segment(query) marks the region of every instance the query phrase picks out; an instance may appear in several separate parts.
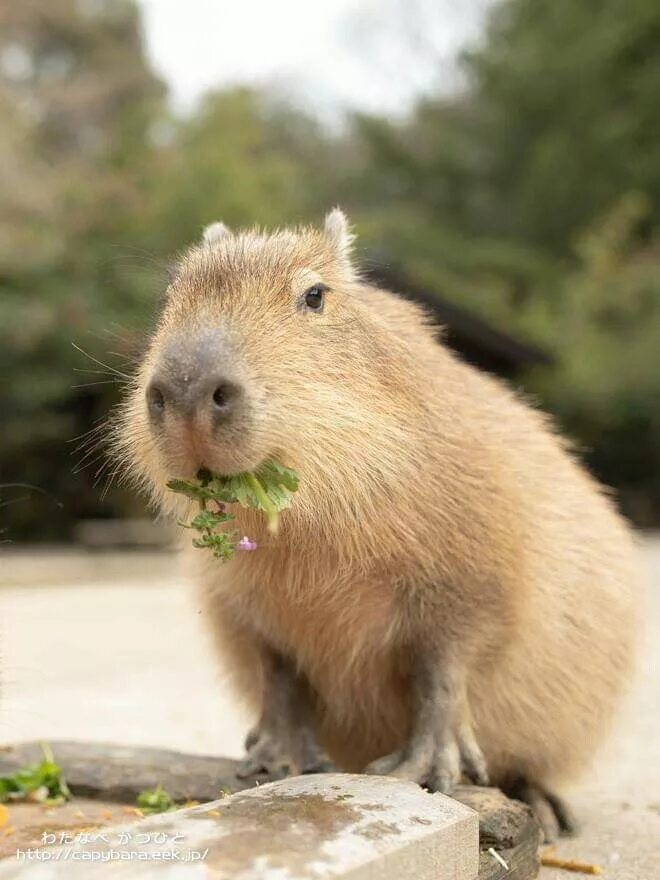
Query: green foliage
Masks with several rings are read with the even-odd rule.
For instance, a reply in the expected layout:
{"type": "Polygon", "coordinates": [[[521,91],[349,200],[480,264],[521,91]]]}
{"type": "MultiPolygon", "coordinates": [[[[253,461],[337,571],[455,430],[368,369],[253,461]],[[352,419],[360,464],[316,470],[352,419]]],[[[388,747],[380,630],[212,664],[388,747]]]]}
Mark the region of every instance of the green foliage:
{"type": "MultiPolygon", "coordinates": [[[[220,512],[216,513],[205,509],[196,515],[186,527],[201,531],[214,529],[218,526],[230,521],[235,518],[233,515],[220,512]]],[[[194,487],[190,484],[192,489],[194,487]]]]}
{"type": "Polygon", "coordinates": [[[177,809],[177,805],[169,794],[161,785],[157,785],[154,789],[144,790],[137,797],[136,803],[138,808],[144,813],[149,815],[172,811],[177,809]]]}
{"type": "Polygon", "coordinates": [[[557,318],[555,346],[558,365],[553,374],[534,377],[531,384],[579,440],[596,472],[619,491],[629,514],[639,523],[650,524],[657,520],[660,495],[660,287],[660,234],[640,236],[640,229],[647,220],[650,208],[647,198],[632,194],[622,198],[601,220],[581,236],[577,245],[578,263],[565,277],[558,295],[563,307],[557,318]]]}
{"type": "Polygon", "coordinates": [[[183,495],[199,503],[200,511],[189,523],[179,523],[185,527],[196,530],[201,536],[192,540],[196,548],[211,550],[216,558],[225,561],[233,557],[236,546],[242,546],[246,549],[255,549],[257,545],[249,541],[237,542],[237,533],[233,531],[216,532],[217,528],[235,519],[234,515],[225,511],[225,503],[237,503],[244,507],[251,507],[262,511],[266,514],[270,530],[276,533],[278,526],[278,513],[289,506],[299,483],[297,473],[273,460],[265,462],[256,472],[225,476],[200,470],[197,483],[181,480],[170,480],[167,485],[170,490],[183,495]],[[209,510],[206,505],[209,501],[217,504],[217,509],[209,510]]]}
{"type": "Polygon", "coordinates": [[[626,191],[643,191],[650,199],[653,222],[660,218],[660,164],[657,159],[657,98],[660,88],[660,6],[653,0],[608,0],[595,5],[576,0],[542,2],[538,0],[515,0],[495,6],[484,48],[467,56],[475,92],[486,112],[480,130],[490,147],[493,211],[497,210],[495,200],[504,198],[498,212],[510,234],[567,253],[576,231],[588,227],[626,191]]]}
{"type": "MultiPolygon", "coordinates": [[[[64,537],[74,521],[99,510],[99,491],[91,485],[100,461],[89,471],[73,474],[72,439],[88,430],[116,399],[127,368],[127,361],[141,333],[153,298],[141,276],[129,276],[117,256],[136,245],[132,233],[141,205],[141,178],[151,150],[149,132],[162,110],[163,89],[143,58],[137,10],[131,2],[98,3],[93,8],[70,0],[37,0],[24,9],[20,4],[4,4],[0,11],[0,50],[21,50],[26,68],[23,78],[12,78],[3,67],[0,77],[0,158],[3,192],[0,221],[0,403],[3,418],[0,448],[1,478],[47,488],[63,505],[62,517],[43,516],[43,501],[35,497],[6,509],[9,539],[64,537]],[[117,352],[107,369],[92,358],[108,363],[107,348],[117,352]],[[89,353],[89,358],[71,345],[75,342],[89,353]]],[[[119,511],[119,499],[107,506],[105,516],[119,511]]]]}
{"type": "Polygon", "coordinates": [[[205,224],[220,217],[230,223],[282,223],[321,212],[332,200],[323,166],[323,133],[313,120],[243,89],[208,97],[196,115],[183,119],[171,118],[163,102],[163,89],[144,60],[136,8],[129,2],[100,4],[88,11],[71,0],[37,0],[26,15],[8,7],[0,12],[0,47],[26,41],[32,63],[39,69],[45,51],[70,60],[57,84],[57,118],[49,128],[19,111],[27,93],[40,107],[52,90],[39,75],[18,83],[0,74],[0,160],[5,160],[7,186],[0,209],[0,405],[4,425],[0,437],[0,479],[47,488],[63,505],[62,516],[43,517],[41,501],[29,499],[2,509],[9,540],[67,538],[74,523],[82,517],[119,515],[142,510],[139,501],[118,488],[104,494],[112,468],[104,455],[101,432],[87,442],[82,436],[105,418],[118,399],[167,281],[167,261],[198,235],[205,224]],[[76,99],[82,92],[89,101],[82,107],[76,99]]]}
{"type": "Polygon", "coordinates": [[[657,523],[660,516],[658,369],[660,313],[660,160],[657,148],[657,96],[660,91],[660,6],[653,0],[608,0],[596,6],[577,0],[511,0],[494,4],[485,40],[463,57],[467,88],[455,96],[424,99],[405,122],[360,117],[355,124],[365,151],[356,195],[366,227],[385,259],[400,265],[411,279],[485,316],[496,326],[542,345],[557,359],[555,368],[521,377],[526,387],[554,412],[600,478],[616,488],[625,511],[641,524],[657,523]]]}
{"type": "Polygon", "coordinates": [[[32,800],[52,805],[64,802],[70,798],[70,793],[61,769],[54,759],[52,752],[48,746],[43,743],[44,760],[37,764],[27,766],[10,775],[0,776],[0,803],[19,800],[32,800]]]}

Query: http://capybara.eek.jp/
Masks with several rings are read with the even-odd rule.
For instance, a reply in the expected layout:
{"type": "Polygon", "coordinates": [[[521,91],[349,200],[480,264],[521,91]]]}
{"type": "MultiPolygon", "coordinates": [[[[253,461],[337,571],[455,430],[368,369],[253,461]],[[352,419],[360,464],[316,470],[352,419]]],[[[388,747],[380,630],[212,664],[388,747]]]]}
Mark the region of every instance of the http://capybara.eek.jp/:
{"type": "Polygon", "coordinates": [[[160,317],[115,428],[115,450],[135,480],[161,509],[177,517],[187,516],[188,502],[165,488],[169,478],[193,479],[201,467],[224,475],[250,471],[271,457],[297,470],[301,485],[274,536],[258,511],[237,508],[237,528],[259,546],[222,564],[209,553],[190,550],[208,624],[239,695],[251,704],[258,719],[247,740],[242,772],[310,770],[331,760],[341,768],[391,774],[447,793],[462,775],[484,784],[487,779],[531,803],[550,838],[571,823],[556,791],[584,769],[608,729],[631,676],[638,626],[635,554],[631,534],[611,501],[570,452],[547,418],[499,381],[463,362],[443,345],[423,309],[360,278],[351,254],[352,235],[342,211],[333,210],[322,228],[234,231],[217,222],[176,264],[160,317]]]}

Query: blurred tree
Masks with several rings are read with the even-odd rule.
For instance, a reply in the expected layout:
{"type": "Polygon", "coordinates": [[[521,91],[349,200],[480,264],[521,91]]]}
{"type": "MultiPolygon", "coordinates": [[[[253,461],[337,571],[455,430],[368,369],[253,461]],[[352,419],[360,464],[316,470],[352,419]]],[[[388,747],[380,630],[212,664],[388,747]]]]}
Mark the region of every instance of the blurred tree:
{"type": "MultiPolygon", "coordinates": [[[[479,49],[463,53],[463,87],[450,94],[440,92],[422,99],[410,119],[402,122],[373,118],[359,120],[360,131],[370,150],[366,165],[368,194],[411,202],[430,216],[471,234],[510,239],[564,257],[571,255],[575,236],[627,191],[645,192],[650,203],[649,224],[660,220],[660,164],[657,158],[657,97],[660,92],[660,5],[654,0],[606,0],[596,5],[579,0],[509,0],[493,5],[487,31],[479,49]]],[[[424,32],[431,31],[429,3],[412,2],[407,14],[424,16],[424,32]]]]}
{"type": "Polygon", "coordinates": [[[557,297],[562,305],[555,329],[559,369],[550,374],[536,376],[532,384],[579,441],[597,474],[616,488],[629,514],[636,522],[649,526],[657,522],[660,485],[660,234],[657,230],[652,237],[640,236],[640,227],[645,226],[651,206],[645,197],[633,194],[625,196],[580,238],[576,248],[578,264],[565,278],[557,297]]]}
{"type": "Polygon", "coordinates": [[[36,144],[52,160],[84,159],[107,155],[143,136],[151,115],[151,102],[162,95],[162,87],[148,68],[143,53],[139,17],[133,0],[33,0],[24,4],[4,4],[0,9],[0,88],[30,123],[36,144]]]}
{"type": "Polygon", "coordinates": [[[201,233],[202,226],[219,218],[231,225],[251,225],[256,222],[269,226],[312,219],[332,201],[341,161],[337,152],[331,150],[327,133],[307,115],[252,90],[239,88],[207,95],[194,117],[171,121],[167,141],[159,151],[149,175],[149,234],[153,248],[165,253],[173,253],[201,233]]]}
{"type": "MultiPolygon", "coordinates": [[[[25,4],[3,4],[0,8],[0,180],[4,196],[0,216],[0,389],[3,418],[0,452],[2,475],[50,489],[65,505],[63,517],[39,517],[35,503],[12,507],[12,538],[28,532],[36,539],[61,534],[70,520],[97,507],[97,493],[91,489],[89,474],[73,475],[70,439],[85,430],[104,407],[94,388],[76,388],[76,368],[100,368],[71,348],[74,339],[98,355],[99,339],[90,344],[88,334],[122,320],[128,303],[133,309],[140,293],[132,279],[128,285],[112,265],[113,246],[126,241],[131,219],[140,205],[140,173],[150,150],[150,128],[160,111],[163,88],[144,62],[137,11],[131,2],[75,2],[71,0],[34,0],[25,4]]],[[[111,376],[91,373],[79,382],[107,381],[111,376]]]]}
{"type": "Polygon", "coordinates": [[[581,445],[590,464],[607,483],[619,487],[625,510],[647,524],[660,516],[658,404],[660,288],[653,280],[660,272],[657,247],[660,210],[657,97],[660,92],[660,5],[654,0],[608,0],[596,5],[577,0],[509,0],[495,4],[483,43],[463,57],[465,87],[455,94],[423,98],[409,119],[397,121],[361,116],[355,122],[365,155],[351,182],[351,197],[380,252],[403,265],[408,276],[489,316],[493,322],[540,342],[556,354],[561,369],[544,376],[529,376],[528,387],[540,393],[581,445]]]}
{"type": "Polygon", "coordinates": [[[488,213],[503,232],[564,255],[570,251],[576,235],[628,191],[644,192],[649,200],[649,223],[660,220],[660,166],[657,153],[658,120],[657,107],[660,90],[660,5],[654,0],[604,0],[598,4],[575,0],[514,0],[494,7],[484,48],[465,56],[481,112],[480,135],[490,154],[488,213]]]}
{"type": "Polygon", "coordinates": [[[29,4],[0,8],[0,183],[6,196],[0,211],[0,399],[4,428],[0,438],[0,481],[26,482],[48,490],[65,506],[57,517],[42,517],[43,498],[11,507],[12,539],[66,538],[77,518],[93,515],[111,516],[139,502],[114,491],[100,505],[101,487],[94,487],[95,475],[106,460],[94,442],[76,454],[74,440],[110,411],[166,281],[167,259],[200,233],[204,224],[220,217],[234,224],[296,222],[327,206],[337,163],[318,124],[287,106],[245,89],[210,95],[192,117],[172,118],[165,109],[163,87],[145,62],[137,7],[127,0],[35,0],[29,4]]]}

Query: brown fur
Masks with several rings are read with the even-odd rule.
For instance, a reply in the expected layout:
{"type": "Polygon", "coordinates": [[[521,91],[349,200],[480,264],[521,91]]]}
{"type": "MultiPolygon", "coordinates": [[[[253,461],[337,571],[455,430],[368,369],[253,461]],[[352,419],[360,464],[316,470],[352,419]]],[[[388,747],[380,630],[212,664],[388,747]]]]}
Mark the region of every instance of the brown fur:
{"type": "Polygon", "coordinates": [[[547,419],[496,380],[461,362],[441,344],[422,309],[356,278],[342,232],[303,229],[266,234],[256,231],[232,235],[223,228],[216,239],[190,249],[181,261],[148,354],[123,413],[117,444],[139,482],[168,513],[183,513],[180,500],[164,489],[171,476],[191,476],[201,464],[224,473],[252,468],[271,456],[299,470],[301,486],[276,538],[269,536],[259,515],[238,510],[240,531],[258,539],[260,548],[222,565],[201,551],[191,551],[207,615],[225,665],[235,673],[238,690],[256,708],[260,683],[259,646],[264,643],[292,658],[315,692],[322,738],[341,765],[354,769],[402,745],[410,729],[408,683],[411,646],[422,639],[459,643],[467,667],[468,697],[476,733],[495,783],[521,775],[540,784],[558,784],[582,771],[607,728],[630,676],[637,625],[634,554],[630,533],[609,499],[571,455],[547,419]],[[217,327],[251,398],[251,423],[237,442],[221,443],[200,423],[189,433],[173,425],[167,440],[151,434],[143,392],[167,340],[204,333],[217,327]],[[331,288],[323,315],[303,314],[297,304],[304,289],[319,279],[331,288]]]}

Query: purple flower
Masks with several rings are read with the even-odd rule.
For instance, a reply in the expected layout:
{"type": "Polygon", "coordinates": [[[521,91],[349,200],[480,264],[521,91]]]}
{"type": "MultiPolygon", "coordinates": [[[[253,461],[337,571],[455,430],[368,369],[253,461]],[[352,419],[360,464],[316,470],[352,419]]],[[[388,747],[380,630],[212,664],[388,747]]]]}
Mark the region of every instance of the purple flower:
{"type": "Polygon", "coordinates": [[[251,541],[247,536],[243,536],[243,538],[237,543],[236,548],[247,551],[252,551],[257,549],[257,541],[251,541]]]}

